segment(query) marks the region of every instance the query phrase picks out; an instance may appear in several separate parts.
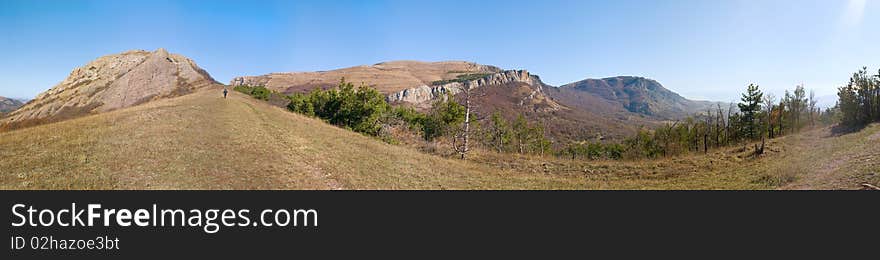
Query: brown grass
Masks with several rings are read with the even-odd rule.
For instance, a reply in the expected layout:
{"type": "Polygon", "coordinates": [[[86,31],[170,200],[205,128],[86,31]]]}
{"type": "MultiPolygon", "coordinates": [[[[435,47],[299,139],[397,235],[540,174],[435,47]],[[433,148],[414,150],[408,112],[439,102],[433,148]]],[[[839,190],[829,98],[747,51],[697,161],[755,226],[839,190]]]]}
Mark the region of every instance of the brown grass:
{"type": "Polygon", "coordinates": [[[709,153],[649,161],[577,161],[547,157],[499,154],[477,149],[468,161],[453,159],[451,153],[444,156],[429,155],[409,146],[389,144],[286,111],[235,92],[230,92],[230,99],[223,99],[219,89],[213,88],[182,97],[151,102],[144,105],[57,123],[0,133],[0,189],[779,189],[856,189],[860,183],[880,184],[880,151],[875,137],[880,134],[880,126],[875,125],[856,133],[839,136],[832,135],[825,128],[769,141],[765,155],[754,159],[749,147],[718,149],[709,153]]]}
{"type": "Polygon", "coordinates": [[[532,175],[501,171],[487,166],[432,156],[389,144],[301,116],[233,92],[225,101],[217,88],[182,97],[154,102],[145,105],[58,123],[0,133],[0,188],[5,189],[506,189],[536,189],[575,188],[570,179],[554,176],[532,175]]]}

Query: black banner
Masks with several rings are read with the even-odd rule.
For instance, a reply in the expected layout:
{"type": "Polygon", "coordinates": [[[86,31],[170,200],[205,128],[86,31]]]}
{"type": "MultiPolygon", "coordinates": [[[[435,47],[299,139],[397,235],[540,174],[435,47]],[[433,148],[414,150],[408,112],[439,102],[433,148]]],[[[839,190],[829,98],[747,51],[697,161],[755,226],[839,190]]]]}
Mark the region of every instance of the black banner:
{"type": "Polygon", "coordinates": [[[10,257],[43,259],[52,256],[95,258],[148,258],[163,257],[182,258],[280,256],[291,258],[395,257],[399,258],[501,256],[587,256],[602,253],[622,257],[692,254],[708,251],[727,254],[741,254],[765,249],[786,251],[790,247],[804,249],[842,245],[850,249],[841,253],[871,253],[880,242],[877,235],[880,192],[622,192],[430,191],[94,191],[73,192],[53,191],[0,191],[7,216],[2,222],[7,247],[4,254],[10,257]],[[163,210],[181,209],[190,217],[199,211],[200,226],[162,226],[152,219],[163,210]],[[75,212],[82,210],[81,225],[87,225],[90,205],[101,205],[93,211],[115,210],[110,217],[93,219],[93,226],[69,226],[75,212]],[[223,211],[232,210],[227,219],[234,226],[223,226],[223,211]],[[124,213],[120,223],[116,217],[123,209],[131,211],[131,217],[124,213]],[[300,216],[298,226],[291,225],[293,215],[300,216]],[[141,227],[134,220],[140,208],[141,227]],[[217,229],[205,228],[209,222],[217,224],[217,229]],[[93,240],[92,249],[78,247],[87,245],[93,240]],[[312,215],[297,210],[314,210],[312,215]],[[29,207],[36,223],[30,221],[29,207]],[[97,249],[98,241],[103,241],[102,249],[97,249]],[[258,215],[270,209],[263,219],[258,215]],[[242,214],[251,222],[242,222],[242,214]]]}

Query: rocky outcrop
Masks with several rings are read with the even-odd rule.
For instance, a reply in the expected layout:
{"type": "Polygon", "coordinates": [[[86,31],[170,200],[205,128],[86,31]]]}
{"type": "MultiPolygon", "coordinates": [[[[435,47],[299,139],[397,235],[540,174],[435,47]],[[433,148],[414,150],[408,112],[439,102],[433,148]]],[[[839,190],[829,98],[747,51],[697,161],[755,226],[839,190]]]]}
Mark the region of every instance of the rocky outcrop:
{"type": "Polygon", "coordinates": [[[22,106],[23,104],[22,102],[17,100],[0,96],[0,115],[13,111],[22,106]]]}
{"type": "Polygon", "coordinates": [[[21,108],[9,114],[0,125],[30,125],[67,119],[100,112],[104,112],[136,105],[157,99],[187,94],[199,88],[216,85],[216,81],[190,59],[180,55],[168,53],[164,48],[151,52],[140,50],[105,56],[99,58],[81,67],[74,69],[66,79],[46,92],[42,93],[21,108]]]}
{"type": "MultiPolygon", "coordinates": [[[[536,86],[535,91],[541,92],[544,85],[537,76],[531,75],[527,70],[508,70],[492,74],[476,79],[450,83],[433,86],[423,85],[416,87],[407,89],[387,95],[386,100],[392,103],[405,103],[417,105],[423,105],[448,94],[455,95],[467,89],[474,89],[491,85],[503,85],[518,82],[536,86]]],[[[533,93],[529,96],[533,96],[537,93],[533,93]]]]}
{"type": "Polygon", "coordinates": [[[436,81],[455,79],[457,76],[478,73],[497,73],[502,71],[497,67],[461,61],[424,62],[414,61],[391,61],[370,65],[358,66],[328,71],[272,73],[267,75],[253,76],[245,76],[233,78],[229,84],[233,86],[243,85],[256,86],[263,86],[276,91],[284,93],[307,92],[313,89],[320,88],[325,89],[335,87],[343,78],[348,82],[356,84],[363,84],[372,86],[385,95],[424,85],[431,85],[436,81]]]}

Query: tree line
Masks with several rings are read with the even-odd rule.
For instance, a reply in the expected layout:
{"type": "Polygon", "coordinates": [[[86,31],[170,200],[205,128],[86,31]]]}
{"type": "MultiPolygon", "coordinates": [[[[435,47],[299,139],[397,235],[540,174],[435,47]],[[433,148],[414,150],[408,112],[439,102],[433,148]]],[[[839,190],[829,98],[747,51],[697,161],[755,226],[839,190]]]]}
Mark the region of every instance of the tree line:
{"type": "MultiPolygon", "coordinates": [[[[391,106],[375,88],[365,85],[357,87],[342,79],[336,88],[294,94],[286,97],[290,100],[287,109],[305,115],[320,118],[332,124],[372,136],[381,136],[383,128],[394,122],[401,122],[411,131],[416,133],[426,142],[435,142],[441,139],[448,141],[454,150],[464,159],[474,144],[495,152],[540,155],[550,155],[574,159],[603,160],[658,158],[698,152],[706,153],[711,149],[761,141],[761,146],[755,146],[756,153],[762,152],[764,140],[799,132],[804,128],[839,123],[854,125],[880,120],[880,75],[869,75],[864,68],[852,76],[849,85],[839,88],[839,105],[824,111],[818,108],[815,93],[799,85],[779,98],[763,92],[758,84],[748,84],[737,103],[732,102],[723,108],[720,103],[702,113],[652,129],[643,129],[633,136],[616,143],[578,141],[567,143],[556,143],[547,137],[545,129],[539,122],[527,120],[523,115],[518,115],[511,121],[499,112],[480,118],[473,112],[470,90],[464,90],[458,98],[448,95],[435,101],[430,110],[422,112],[410,107],[391,106]]],[[[240,86],[235,89],[266,101],[273,93],[263,87],[240,86]]]]}
{"type": "Polygon", "coordinates": [[[764,94],[758,84],[749,84],[734,108],[733,102],[725,109],[719,104],[713,109],[708,109],[705,113],[659,127],[652,131],[644,130],[634,137],[626,139],[623,143],[627,150],[626,157],[634,157],[655,158],[676,155],[691,152],[701,152],[705,153],[714,148],[743,144],[747,142],[761,141],[761,145],[756,147],[756,153],[763,153],[764,140],[798,132],[807,127],[830,123],[824,119],[832,110],[822,111],[818,106],[814,91],[807,92],[803,85],[797,85],[793,91],[786,90],[784,96],[778,100],[771,94],[764,94]]]}
{"type": "MultiPolygon", "coordinates": [[[[290,101],[287,108],[291,111],[312,117],[320,118],[328,123],[368,135],[382,137],[382,128],[397,122],[402,122],[410,130],[419,134],[425,142],[435,142],[439,139],[443,138],[451,143],[453,149],[464,158],[471,149],[469,144],[472,140],[491,150],[501,153],[538,154],[543,155],[552,153],[551,143],[545,134],[544,128],[539,124],[528,121],[524,116],[520,115],[514,120],[510,121],[497,112],[492,114],[482,125],[473,114],[468,99],[461,105],[452,95],[448,95],[433,102],[430,110],[422,112],[410,107],[392,107],[373,86],[363,85],[357,87],[343,78],[335,88],[327,89],[315,89],[307,93],[296,93],[285,97],[290,101]]],[[[272,95],[280,95],[260,86],[236,86],[235,90],[262,100],[269,100],[272,95]]]]}
{"type": "Polygon", "coordinates": [[[880,69],[877,74],[871,76],[865,66],[851,76],[848,85],[838,88],[838,96],[839,100],[837,106],[840,114],[839,119],[842,124],[851,127],[862,126],[872,122],[880,121],[880,69]]]}

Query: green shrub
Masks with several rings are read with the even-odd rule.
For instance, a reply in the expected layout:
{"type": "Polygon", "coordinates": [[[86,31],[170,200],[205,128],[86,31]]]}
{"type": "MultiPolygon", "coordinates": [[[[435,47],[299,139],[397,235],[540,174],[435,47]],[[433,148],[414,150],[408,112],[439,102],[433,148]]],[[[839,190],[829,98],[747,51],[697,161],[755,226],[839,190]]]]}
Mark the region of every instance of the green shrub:
{"type": "Polygon", "coordinates": [[[310,116],[315,116],[325,120],[332,124],[347,128],[357,132],[376,136],[381,128],[380,117],[391,108],[383,95],[373,88],[368,86],[361,86],[357,88],[343,79],[336,89],[325,90],[315,89],[307,95],[301,94],[296,94],[289,96],[290,102],[288,109],[295,112],[310,116]]]}
{"type": "Polygon", "coordinates": [[[423,124],[428,117],[426,114],[419,112],[412,108],[408,107],[398,107],[394,108],[390,117],[398,119],[407,124],[410,128],[410,130],[419,132],[424,130],[423,124]]]}
{"type": "Polygon", "coordinates": [[[264,100],[269,100],[270,95],[271,97],[272,92],[266,88],[261,86],[256,86],[258,87],[254,87],[251,93],[251,96],[257,99],[264,100]]]}
{"type": "Polygon", "coordinates": [[[268,101],[271,95],[272,95],[272,91],[262,86],[237,86],[233,88],[234,90],[251,96],[257,99],[268,101]]]}
{"type": "Polygon", "coordinates": [[[448,95],[445,100],[442,99],[434,102],[431,113],[422,119],[421,122],[423,137],[427,141],[431,141],[441,136],[449,134],[453,128],[460,125],[464,122],[465,112],[465,107],[454,101],[452,95],[448,95]]]}
{"type": "Polygon", "coordinates": [[[236,86],[232,89],[235,91],[237,91],[248,95],[252,95],[251,94],[253,90],[253,87],[247,86],[236,86]]]}
{"type": "Polygon", "coordinates": [[[478,79],[487,77],[493,73],[470,73],[472,74],[468,74],[458,75],[455,79],[441,80],[436,81],[432,82],[432,85],[442,85],[457,82],[464,82],[478,79]]]}
{"type": "Polygon", "coordinates": [[[289,96],[290,102],[287,106],[289,110],[306,115],[311,117],[315,116],[315,111],[309,95],[305,95],[301,93],[296,93],[296,94],[289,96]]]}

